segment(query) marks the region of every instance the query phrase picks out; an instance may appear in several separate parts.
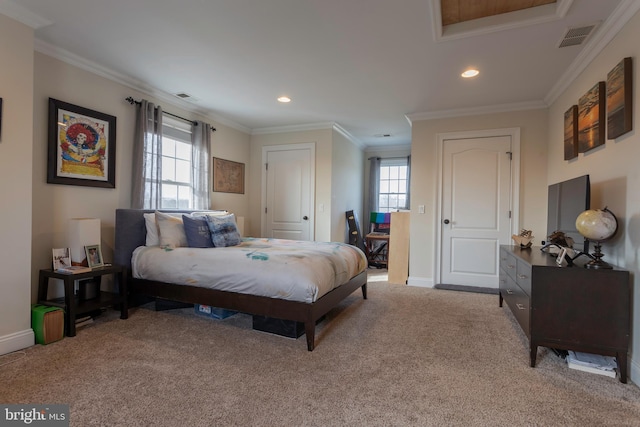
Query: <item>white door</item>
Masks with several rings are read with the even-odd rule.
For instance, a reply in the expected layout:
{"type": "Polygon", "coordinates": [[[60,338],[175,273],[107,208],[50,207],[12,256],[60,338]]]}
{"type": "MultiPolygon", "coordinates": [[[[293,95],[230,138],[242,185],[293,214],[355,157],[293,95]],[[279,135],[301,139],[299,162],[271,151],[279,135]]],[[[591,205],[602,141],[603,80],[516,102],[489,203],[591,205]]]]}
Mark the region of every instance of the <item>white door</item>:
{"type": "Polygon", "coordinates": [[[494,288],[498,288],[498,266],[499,246],[510,242],[511,230],[511,200],[512,176],[511,169],[512,147],[512,135],[475,138],[449,139],[443,140],[441,223],[441,284],[447,284],[494,288]]]}
{"type": "Polygon", "coordinates": [[[313,240],[315,167],[315,145],[311,143],[276,146],[268,146],[263,148],[264,173],[263,178],[263,236],[277,238],[299,240],[313,240]]]}

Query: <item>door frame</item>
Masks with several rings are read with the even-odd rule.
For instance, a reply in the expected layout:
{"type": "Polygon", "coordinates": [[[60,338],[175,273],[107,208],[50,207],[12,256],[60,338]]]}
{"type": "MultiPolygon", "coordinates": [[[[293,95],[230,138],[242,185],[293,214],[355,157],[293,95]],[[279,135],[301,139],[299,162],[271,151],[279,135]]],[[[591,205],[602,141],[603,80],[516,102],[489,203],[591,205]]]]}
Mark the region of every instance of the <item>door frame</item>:
{"type": "Polygon", "coordinates": [[[269,152],[280,151],[287,151],[308,149],[310,153],[310,168],[309,173],[310,177],[309,188],[310,207],[309,212],[309,235],[310,241],[315,241],[315,183],[316,179],[315,168],[315,148],[316,144],[313,141],[308,143],[299,143],[275,145],[266,145],[262,147],[261,180],[261,207],[260,211],[261,221],[261,235],[264,236],[267,225],[266,220],[265,210],[267,206],[267,171],[265,166],[267,162],[267,156],[269,152]]]}
{"type": "MultiPolygon", "coordinates": [[[[444,170],[443,166],[444,158],[444,145],[447,140],[470,139],[478,139],[480,143],[483,138],[488,138],[504,136],[510,136],[512,141],[511,182],[510,200],[511,220],[511,234],[519,234],[519,219],[520,169],[520,128],[516,127],[514,128],[492,129],[487,130],[467,131],[450,132],[437,134],[437,148],[438,168],[436,177],[437,183],[436,214],[436,228],[435,251],[436,259],[434,271],[435,284],[440,284],[442,281],[442,269],[441,265],[442,259],[442,216],[443,184],[444,180],[443,176],[444,170]]],[[[510,242],[501,242],[501,244],[507,244],[510,242]]]]}

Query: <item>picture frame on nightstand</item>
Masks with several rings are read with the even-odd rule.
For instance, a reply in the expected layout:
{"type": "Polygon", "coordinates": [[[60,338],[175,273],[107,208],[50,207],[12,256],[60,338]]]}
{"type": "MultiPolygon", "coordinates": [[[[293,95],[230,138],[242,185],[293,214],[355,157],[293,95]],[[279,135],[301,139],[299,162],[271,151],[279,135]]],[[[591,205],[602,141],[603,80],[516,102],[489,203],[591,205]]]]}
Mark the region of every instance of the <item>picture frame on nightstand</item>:
{"type": "Polygon", "coordinates": [[[85,246],[85,250],[88,266],[91,268],[100,267],[104,266],[104,263],[100,245],[89,245],[85,246]]]}

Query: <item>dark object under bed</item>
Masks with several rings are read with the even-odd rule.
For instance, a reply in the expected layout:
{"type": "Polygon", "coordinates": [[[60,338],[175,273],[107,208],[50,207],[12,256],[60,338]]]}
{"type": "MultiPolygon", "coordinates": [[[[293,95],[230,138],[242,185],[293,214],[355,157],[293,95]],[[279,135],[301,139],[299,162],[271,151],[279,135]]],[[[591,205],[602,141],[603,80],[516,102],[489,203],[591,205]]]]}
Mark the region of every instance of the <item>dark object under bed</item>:
{"type": "MultiPolygon", "coordinates": [[[[145,245],[146,239],[145,213],[152,213],[156,210],[116,209],[114,262],[126,268],[129,281],[130,297],[145,296],[192,304],[203,304],[259,316],[303,323],[306,336],[308,350],[313,351],[315,344],[315,327],[318,320],[358,288],[362,289],[363,298],[367,299],[367,276],[365,271],[351,279],[348,283],[336,288],[312,303],[306,303],[225,291],[132,278],[131,273],[131,255],[137,247],[145,245]]],[[[163,210],[163,212],[181,212],[187,214],[193,211],[163,210]]]]}

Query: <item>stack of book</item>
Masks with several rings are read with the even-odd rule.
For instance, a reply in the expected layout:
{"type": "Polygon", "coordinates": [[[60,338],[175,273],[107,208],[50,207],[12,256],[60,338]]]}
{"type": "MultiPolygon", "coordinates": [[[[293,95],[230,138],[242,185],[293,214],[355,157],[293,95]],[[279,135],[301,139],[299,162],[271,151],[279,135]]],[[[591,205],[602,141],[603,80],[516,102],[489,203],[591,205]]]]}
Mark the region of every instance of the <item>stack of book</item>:
{"type": "Polygon", "coordinates": [[[568,351],[568,355],[565,357],[569,368],[598,374],[608,376],[614,378],[616,377],[616,369],[617,365],[615,357],[598,355],[587,353],[568,351]]]}
{"type": "Polygon", "coordinates": [[[69,265],[70,266],[61,266],[55,269],[56,272],[67,274],[75,274],[93,271],[90,267],[69,265]]]}

